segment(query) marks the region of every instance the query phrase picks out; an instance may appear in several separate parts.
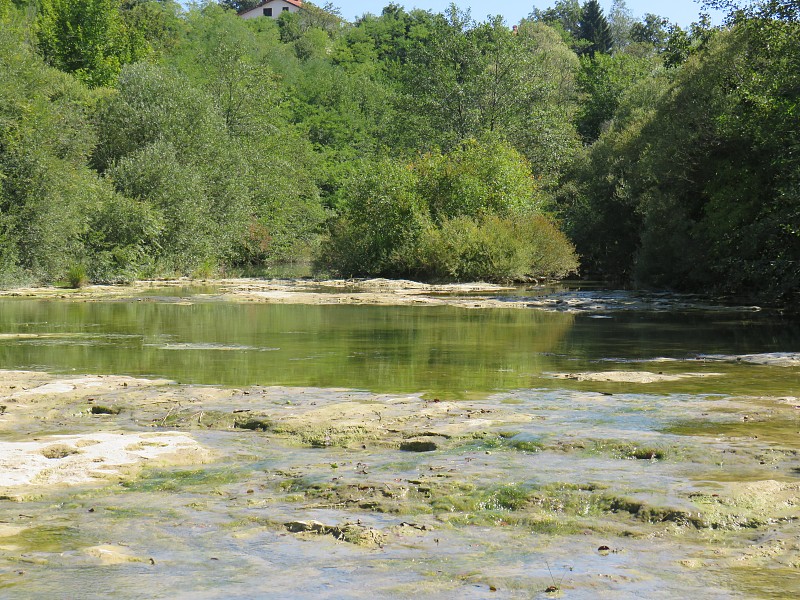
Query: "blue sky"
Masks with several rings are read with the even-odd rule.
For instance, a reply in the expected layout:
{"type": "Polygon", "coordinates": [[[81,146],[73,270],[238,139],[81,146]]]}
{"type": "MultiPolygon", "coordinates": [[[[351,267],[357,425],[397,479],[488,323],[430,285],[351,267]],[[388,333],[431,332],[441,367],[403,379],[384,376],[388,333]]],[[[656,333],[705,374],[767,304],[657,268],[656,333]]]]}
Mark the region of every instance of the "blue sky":
{"type": "MultiPolygon", "coordinates": [[[[476,0],[456,0],[455,4],[462,8],[471,7],[472,17],[479,21],[484,20],[488,14],[501,14],[508,25],[515,24],[528,15],[534,7],[542,9],[552,6],[556,0],[491,0],[487,3],[476,0]]],[[[638,18],[649,12],[660,15],[684,27],[697,20],[699,14],[703,9],[700,3],[694,0],[674,0],[666,1],[626,0],[626,4],[634,17],[638,18]]],[[[334,5],[340,8],[344,18],[351,21],[365,13],[380,14],[383,7],[389,4],[392,0],[332,0],[334,5]]],[[[450,0],[393,0],[407,8],[418,8],[440,12],[450,4],[450,0]]],[[[613,0],[598,0],[606,13],[610,10],[613,0]]],[[[721,23],[723,14],[709,12],[715,25],[721,23]]],[[[320,6],[327,0],[311,0],[320,6]]]]}

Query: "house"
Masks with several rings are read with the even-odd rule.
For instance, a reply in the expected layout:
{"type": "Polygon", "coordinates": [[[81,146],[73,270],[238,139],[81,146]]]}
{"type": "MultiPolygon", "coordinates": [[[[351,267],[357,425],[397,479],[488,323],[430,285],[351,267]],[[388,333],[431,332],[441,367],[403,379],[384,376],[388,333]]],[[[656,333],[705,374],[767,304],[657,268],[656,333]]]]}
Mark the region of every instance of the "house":
{"type": "Polygon", "coordinates": [[[298,12],[302,6],[302,0],[265,0],[260,2],[255,7],[240,12],[239,16],[244,19],[249,19],[264,16],[274,18],[278,18],[282,12],[298,12]]]}

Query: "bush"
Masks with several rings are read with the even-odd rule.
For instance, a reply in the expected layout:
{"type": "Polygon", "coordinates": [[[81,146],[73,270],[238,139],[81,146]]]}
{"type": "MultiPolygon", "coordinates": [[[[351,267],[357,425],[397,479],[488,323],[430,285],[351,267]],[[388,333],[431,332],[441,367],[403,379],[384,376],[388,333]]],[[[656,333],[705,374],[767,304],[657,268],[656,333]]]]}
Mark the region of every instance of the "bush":
{"type": "Polygon", "coordinates": [[[84,287],[89,282],[85,265],[81,263],[77,263],[70,266],[67,271],[66,277],[67,283],[71,288],[76,289],[84,287]]]}
{"type": "Polygon", "coordinates": [[[331,223],[328,238],[323,244],[315,265],[316,269],[325,269],[342,276],[378,275],[397,275],[407,271],[404,265],[409,249],[413,248],[421,232],[428,223],[426,206],[416,191],[416,178],[412,170],[406,166],[387,159],[373,163],[365,163],[359,173],[349,181],[345,189],[345,202],[339,217],[331,223]]]}
{"type": "Polygon", "coordinates": [[[537,210],[542,206],[544,197],[531,173],[530,166],[523,156],[506,143],[498,141],[481,142],[470,139],[448,154],[432,153],[425,155],[413,167],[418,176],[418,188],[428,205],[432,216],[436,222],[459,216],[473,217],[490,214],[506,215],[537,210]]]}
{"type": "Polygon", "coordinates": [[[469,141],[449,154],[429,153],[410,165],[387,159],[363,167],[345,187],[342,210],[330,227],[330,236],[322,246],[322,255],[315,266],[343,276],[369,275],[407,276],[460,281],[470,280],[507,281],[562,277],[577,270],[577,258],[573,247],[554,222],[540,212],[545,199],[524,158],[504,143],[469,141]]]}
{"type": "Polygon", "coordinates": [[[492,215],[479,220],[462,217],[446,220],[438,227],[428,227],[420,237],[417,271],[430,278],[461,281],[474,280],[499,281],[516,281],[537,278],[552,278],[563,277],[577,269],[577,258],[573,248],[562,232],[546,216],[534,215],[521,219],[506,218],[492,215]]]}

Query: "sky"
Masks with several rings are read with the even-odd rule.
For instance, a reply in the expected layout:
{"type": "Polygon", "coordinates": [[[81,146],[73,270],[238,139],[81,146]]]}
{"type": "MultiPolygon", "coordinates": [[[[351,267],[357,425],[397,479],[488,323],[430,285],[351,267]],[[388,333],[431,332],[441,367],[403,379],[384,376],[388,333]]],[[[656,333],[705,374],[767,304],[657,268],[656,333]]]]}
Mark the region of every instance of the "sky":
{"type": "MultiPolygon", "coordinates": [[[[530,13],[534,7],[544,9],[553,5],[556,0],[490,0],[484,3],[477,0],[455,0],[455,4],[461,8],[469,7],[473,18],[478,21],[482,21],[489,15],[501,14],[508,25],[516,24],[530,13]]],[[[637,19],[648,13],[654,13],[666,18],[684,28],[696,20],[703,8],[698,0],[671,0],[667,1],[625,0],[633,18],[637,19]]],[[[383,7],[390,4],[392,0],[332,0],[333,4],[341,9],[342,15],[346,20],[351,21],[365,13],[380,14],[383,7]]],[[[451,0],[393,0],[407,9],[416,8],[441,12],[450,4],[451,0]]],[[[718,12],[706,11],[710,14],[713,24],[720,24],[724,15],[718,12]]],[[[607,16],[614,0],[599,0],[607,16]]],[[[322,6],[328,0],[311,0],[322,6]]]]}

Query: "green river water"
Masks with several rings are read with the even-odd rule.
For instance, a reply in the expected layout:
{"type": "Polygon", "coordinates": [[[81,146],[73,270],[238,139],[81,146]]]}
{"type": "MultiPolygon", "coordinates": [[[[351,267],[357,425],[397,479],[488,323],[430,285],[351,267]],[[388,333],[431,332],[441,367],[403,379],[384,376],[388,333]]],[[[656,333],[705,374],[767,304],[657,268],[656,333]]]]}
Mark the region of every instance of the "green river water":
{"type": "MultiPolygon", "coordinates": [[[[730,366],[702,361],[705,356],[800,351],[800,324],[754,313],[692,311],[679,313],[625,311],[609,315],[583,315],[515,309],[466,310],[452,307],[420,307],[269,305],[204,302],[188,305],[175,302],[77,302],[0,300],[0,365],[7,369],[31,368],[56,372],[106,373],[170,378],[182,383],[345,387],[382,392],[422,392],[452,396],[488,394],[495,391],[552,385],[541,379],[542,373],[630,368],[654,359],[699,360],[696,369],[731,370],[730,366]]],[[[743,369],[709,390],[708,383],[678,385],[682,388],[730,393],[766,393],[774,386],[779,393],[786,387],[780,370],[743,369]]],[[[682,369],[666,360],[659,370],[682,369]]]]}

